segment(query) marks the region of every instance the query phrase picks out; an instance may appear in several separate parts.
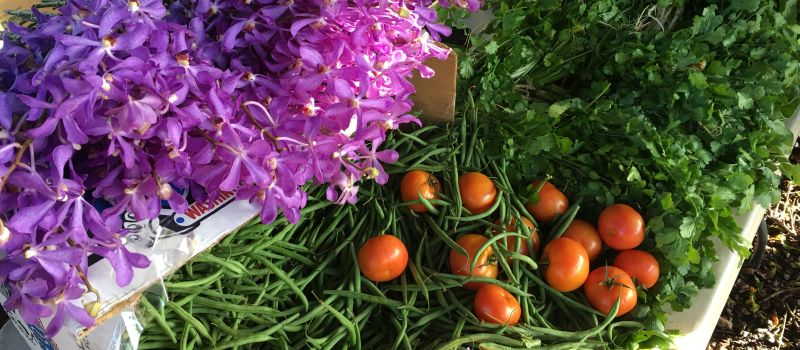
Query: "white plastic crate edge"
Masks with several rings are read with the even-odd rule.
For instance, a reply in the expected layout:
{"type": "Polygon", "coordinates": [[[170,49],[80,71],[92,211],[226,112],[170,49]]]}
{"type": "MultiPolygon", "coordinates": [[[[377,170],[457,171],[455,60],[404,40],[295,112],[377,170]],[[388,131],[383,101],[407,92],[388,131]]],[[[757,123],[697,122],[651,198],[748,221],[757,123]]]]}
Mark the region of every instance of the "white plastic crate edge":
{"type": "MultiPolygon", "coordinates": [[[[714,238],[714,246],[719,259],[713,266],[714,271],[717,281],[713,288],[701,289],[693,301],[692,307],[682,311],[669,314],[666,329],[678,329],[682,334],[675,338],[675,348],[683,350],[705,350],[721,315],[742,266],[742,260],[740,256],[727,248],[719,239],[714,238]]],[[[749,212],[736,218],[738,223],[742,228],[742,236],[746,242],[752,242],[760,223],[767,210],[761,206],[757,206],[749,212]]],[[[792,117],[786,121],[786,125],[793,133],[796,140],[800,132],[800,108],[798,108],[792,117]]]]}
{"type": "MultiPolygon", "coordinates": [[[[9,318],[32,349],[87,350],[121,349],[123,337],[131,337],[131,343],[138,344],[138,338],[141,328],[132,307],[141,293],[175,271],[196,255],[214,245],[224,237],[257,215],[258,209],[245,201],[236,201],[234,193],[226,193],[209,207],[201,203],[192,203],[186,213],[178,214],[169,209],[163,209],[158,219],[136,222],[126,213],[125,228],[129,230],[125,246],[131,251],[147,255],[152,262],[148,268],[135,270],[132,282],[123,288],[116,284],[113,269],[104,258],[89,267],[89,282],[100,292],[101,306],[97,326],[87,330],[75,322],[67,322],[62,330],[50,340],[43,331],[49,320],[44,318],[34,325],[25,324],[18,312],[9,312],[9,318]]],[[[0,303],[6,300],[8,292],[6,288],[0,288],[0,303]]],[[[93,302],[93,296],[87,295],[82,302],[93,302]]]]}

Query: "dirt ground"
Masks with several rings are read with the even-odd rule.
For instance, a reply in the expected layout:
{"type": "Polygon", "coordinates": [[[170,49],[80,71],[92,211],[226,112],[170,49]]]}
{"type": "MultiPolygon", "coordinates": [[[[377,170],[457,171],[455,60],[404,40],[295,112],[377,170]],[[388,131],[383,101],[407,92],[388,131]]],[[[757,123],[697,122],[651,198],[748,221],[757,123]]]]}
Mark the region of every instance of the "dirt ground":
{"type": "MultiPolygon", "coordinates": [[[[782,186],[782,201],[769,209],[766,218],[769,234],[769,239],[766,252],[760,266],[756,268],[745,266],[742,270],[727,302],[726,307],[718,323],[707,350],[736,349],[800,349],[800,236],[797,231],[800,226],[800,186],[784,180],[782,186]]],[[[800,149],[796,143],[792,158],[793,163],[800,161],[800,149]]]]}

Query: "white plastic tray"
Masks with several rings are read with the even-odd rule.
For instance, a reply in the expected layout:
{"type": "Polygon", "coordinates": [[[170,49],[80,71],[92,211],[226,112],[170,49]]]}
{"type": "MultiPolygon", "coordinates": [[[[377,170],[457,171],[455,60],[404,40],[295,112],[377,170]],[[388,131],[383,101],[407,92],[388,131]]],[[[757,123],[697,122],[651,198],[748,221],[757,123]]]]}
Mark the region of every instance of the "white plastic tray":
{"type": "MultiPolygon", "coordinates": [[[[714,244],[719,260],[714,264],[713,269],[717,280],[714,287],[700,290],[694,300],[691,308],[668,315],[667,329],[677,329],[683,334],[675,339],[676,348],[683,350],[705,350],[707,346],[742,266],[742,261],[741,257],[724,246],[721,241],[715,238],[714,244]]],[[[759,225],[767,210],[757,205],[753,210],[736,218],[737,222],[743,229],[742,236],[746,242],[752,242],[759,225]]],[[[800,107],[786,123],[787,127],[795,134],[795,140],[800,132],[800,107]]]]}

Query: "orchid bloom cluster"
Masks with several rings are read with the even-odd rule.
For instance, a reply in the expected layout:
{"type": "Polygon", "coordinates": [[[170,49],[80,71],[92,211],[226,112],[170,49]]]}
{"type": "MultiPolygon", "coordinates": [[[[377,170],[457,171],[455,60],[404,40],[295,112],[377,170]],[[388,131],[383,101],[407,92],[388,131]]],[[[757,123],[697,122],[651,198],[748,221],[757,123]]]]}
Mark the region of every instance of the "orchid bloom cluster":
{"type": "MultiPolygon", "coordinates": [[[[428,78],[434,72],[422,63],[428,58],[446,58],[449,50],[436,44],[440,35],[449,35],[449,28],[438,24],[430,1],[374,0],[184,0],[171,2],[168,10],[160,0],[70,0],[54,16],[33,11],[38,23],[33,30],[9,23],[0,54],[0,283],[9,283],[12,293],[4,307],[18,309],[29,324],[53,315],[45,333],[53,337],[69,318],[90,328],[99,309],[99,297],[87,279],[89,254],[99,254],[111,262],[118,285],[125,286],[132,280],[133,269],[149,266],[147,257],[127,250],[120,215],[128,210],[138,220],[157,218],[163,202],[179,213],[187,209],[186,193],[198,201],[214,200],[221,192],[235,191],[238,197],[260,206],[262,222],[275,221],[279,209],[289,221],[296,222],[306,202],[305,183],[327,186],[327,199],[340,204],[356,202],[359,182],[366,179],[383,184],[389,178],[380,164],[398,159],[395,150],[380,150],[387,133],[404,123],[419,122],[411,113],[413,86],[407,81],[415,69],[428,78]],[[90,293],[98,299],[81,308],[72,303],[90,293]]],[[[450,5],[473,9],[473,2],[450,1],[450,5]]]]}
{"type": "Polygon", "coordinates": [[[434,23],[436,12],[428,7],[389,1],[264,1],[244,7],[241,0],[217,1],[175,1],[170,9],[176,21],[194,30],[199,44],[191,58],[212,61],[215,66],[237,73],[235,106],[220,99],[220,108],[227,108],[224,119],[206,132],[217,146],[208,151],[216,155],[206,164],[198,165],[192,179],[206,189],[237,190],[237,197],[260,204],[262,221],[271,222],[276,216],[278,207],[291,222],[299,219],[299,210],[305,203],[305,193],[298,188],[309,181],[328,185],[328,199],[340,204],[355,203],[359,180],[372,179],[384,184],[388,178],[380,162],[394,162],[398,156],[393,150],[379,150],[387,132],[404,123],[419,121],[408,113],[411,109],[409,95],[415,91],[407,79],[416,68],[426,77],[434,73],[422,63],[430,57],[446,58],[448,49],[437,46],[433,36],[447,29],[434,23]]]}

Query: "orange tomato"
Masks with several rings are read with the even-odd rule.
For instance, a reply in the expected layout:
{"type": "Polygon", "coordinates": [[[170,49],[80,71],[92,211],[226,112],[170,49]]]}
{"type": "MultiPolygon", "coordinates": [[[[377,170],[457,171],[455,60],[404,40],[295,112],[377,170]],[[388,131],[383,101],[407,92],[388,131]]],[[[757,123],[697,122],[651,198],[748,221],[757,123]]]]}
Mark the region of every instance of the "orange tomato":
{"type": "Polygon", "coordinates": [[[518,323],[521,313],[520,305],[514,295],[499,286],[491,284],[487,284],[477,291],[474,301],[474,308],[476,316],[483,322],[512,326],[518,323]]]}
{"type": "MultiPolygon", "coordinates": [[[[529,229],[531,234],[530,238],[535,252],[538,253],[540,246],[540,241],[539,236],[533,223],[525,217],[522,217],[522,221],[529,229]]],[[[516,251],[516,246],[517,236],[510,236],[506,238],[506,249],[509,251],[516,251]]],[[[506,232],[517,232],[524,235],[522,228],[518,229],[516,221],[513,217],[511,221],[505,228],[506,232]]],[[[528,244],[523,240],[519,250],[519,254],[528,255],[529,253],[528,244]]],[[[494,230],[495,234],[501,234],[500,230],[494,230]]],[[[494,224],[500,224],[499,218],[494,224]]]]}
{"type": "Polygon", "coordinates": [[[620,268],[627,273],[639,283],[646,288],[651,288],[657,283],[660,272],[660,267],[658,262],[650,253],[639,250],[627,250],[622,252],[614,259],[613,266],[620,268]]]}
{"type": "MultiPolygon", "coordinates": [[[[564,194],[549,182],[546,181],[538,193],[538,201],[535,203],[528,201],[525,205],[528,210],[535,219],[540,223],[549,223],[556,217],[564,213],[569,207],[569,200],[564,194]]],[[[532,183],[532,184],[535,189],[541,181],[536,181],[532,183]]]]}
{"type": "Polygon", "coordinates": [[[494,184],[490,178],[483,174],[478,172],[469,172],[459,177],[459,190],[463,205],[471,214],[479,214],[484,212],[491,208],[494,203],[497,196],[497,190],[494,184]]]}
{"type": "MultiPolygon", "coordinates": [[[[433,175],[427,172],[420,170],[412,170],[405,174],[401,181],[401,199],[406,202],[419,199],[419,195],[428,200],[439,198],[440,184],[437,178],[433,175]]],[[[422,203],[410,204],[408,208],[417,213],[423,213],[429,211],[422,203]]]]}
{"type": "Polygon", "coordinates": [[[568,227],[564,233],[563,237],[571,238],[581,244],[586,250],[590,261],[595,260],[600,254],[602,250],[603,244],[599,234],[595,227],[590,223],[576,218],[568,227]]]}
{"type": "Polygon", "coordinates": [[[406,248],[402,241],[396,237],[391,235],[382,235],[368,239],[358,252],[358,260],[361,273],[368,279],[375,282],[382,282],[389,281],[398,277],[405,271],[408,260],[408,253],[406,248]]]}
{"type": "Polygon", "coordinates": [[[585,282],[589,272],[589,259],[586,251],[581,244],[569,238],[559,237],[549,242],[544,248],[542,256],[542,260],[545,264],[544,271],[544,277],[548,284],[555,289],[562,292],[569,292],[579,288],[585,282]]]}
{"type": "MultiPolygon", "coordinates": [[[[472,259],[482,245],[488,241],[487,237],[477,234],[467,234],[460,237],[456,240],[456,244],[464,248],[468,254],[467,256],[462,255],[456,250],[451,250],[449,257],[449,262],[452,274],[466,276],[478,276],[482,277],[497,278],[498,270],[496,263],[492,261],[493,251],[491,247],[487,247],[478,257],[475,267],[472,271],[469,270],[472,259]]],[[[465,288],[476,290],[486,285],[486,283],[476,282],[469,282],[464,285],[465,288]]]]}
{"type": "Polygon", "coordinates": [[[620,302],[616,316],[619,317],[631,311],[637,305],[637,293],[632,280],[628,274],[621,269],[611,266],[603,266],[592,271],[589,275],[584,286],[584,292],[591,305],[600,312],[607,315],[619,298],[620,302]]]}
{"type": "Polygon", "coordinates": [[[636,210],[629,206],[624,204],[613,204],[602,211],[598,220],[598,231],[605,244],[616,250],[626,250],[635,248],[642,243],[644,236],[644,230],[645,224],[643,218],[636,210]]]}

